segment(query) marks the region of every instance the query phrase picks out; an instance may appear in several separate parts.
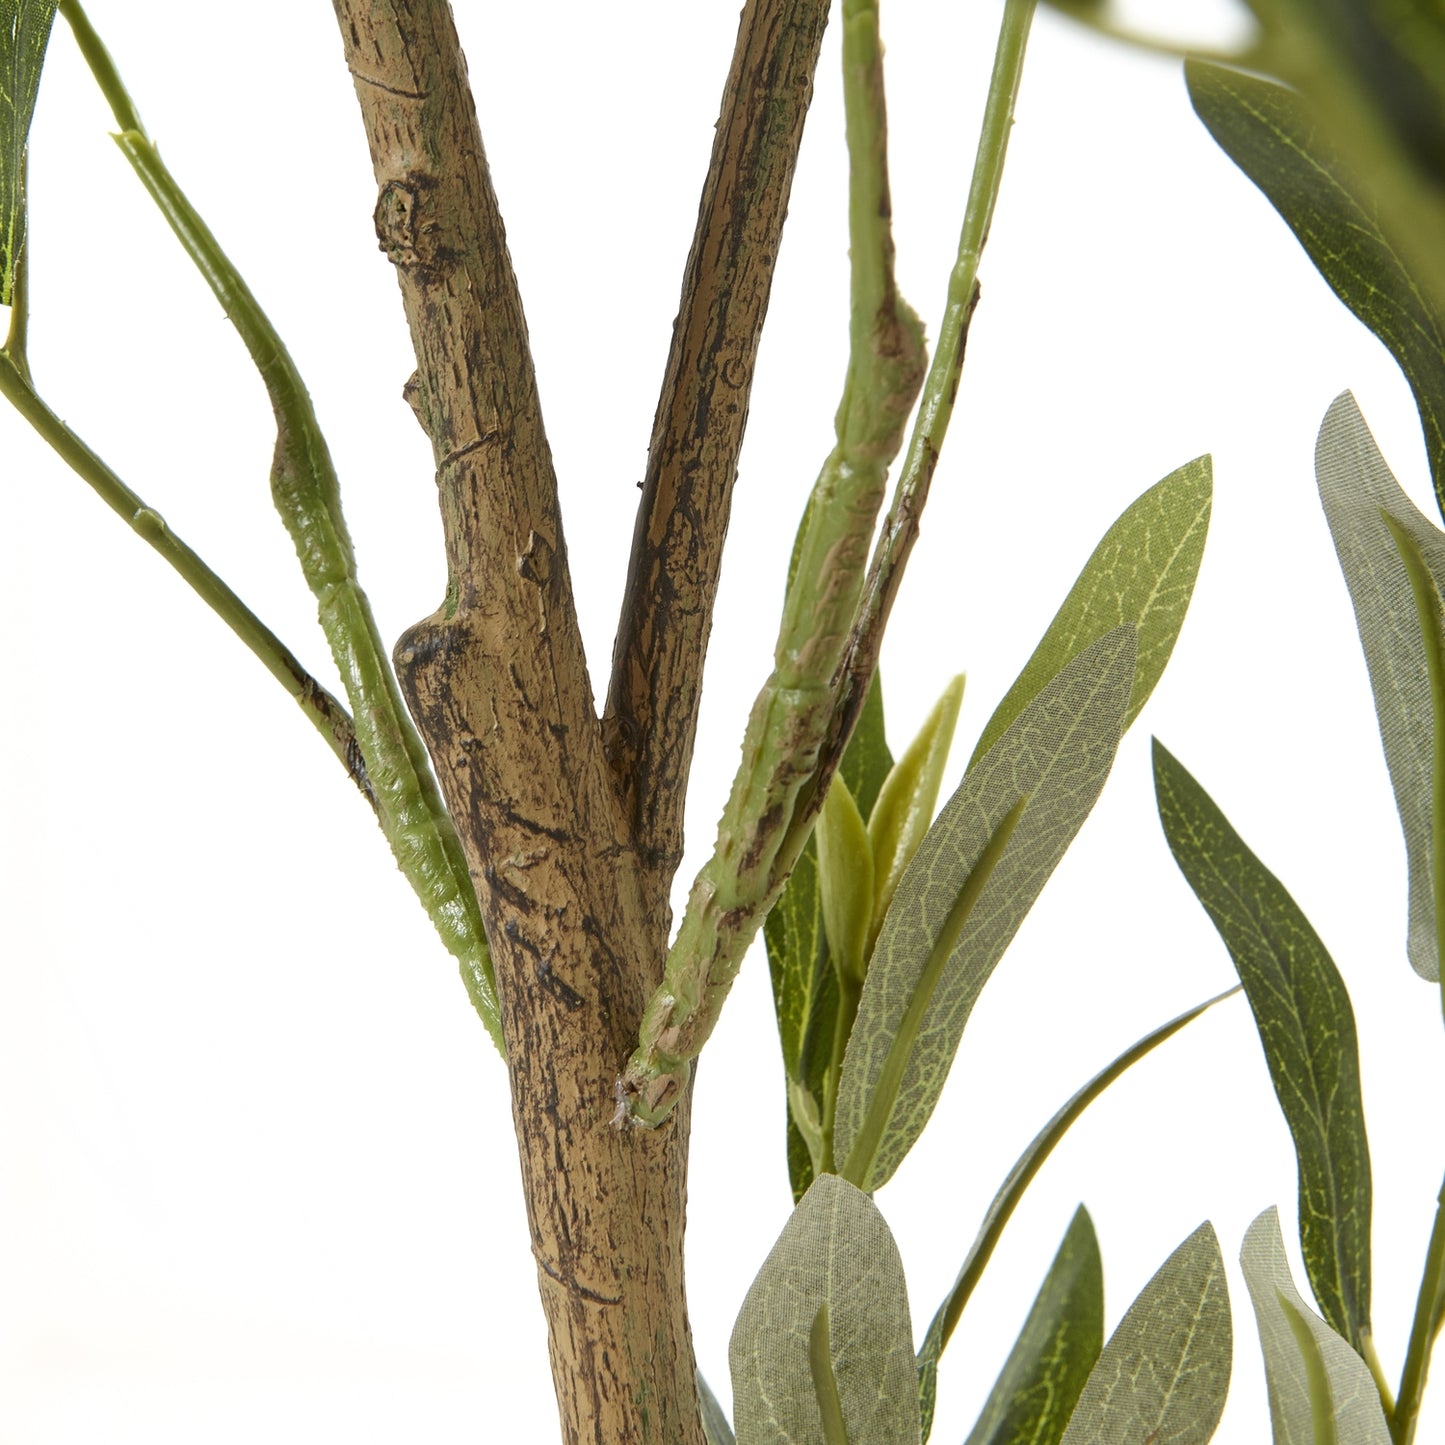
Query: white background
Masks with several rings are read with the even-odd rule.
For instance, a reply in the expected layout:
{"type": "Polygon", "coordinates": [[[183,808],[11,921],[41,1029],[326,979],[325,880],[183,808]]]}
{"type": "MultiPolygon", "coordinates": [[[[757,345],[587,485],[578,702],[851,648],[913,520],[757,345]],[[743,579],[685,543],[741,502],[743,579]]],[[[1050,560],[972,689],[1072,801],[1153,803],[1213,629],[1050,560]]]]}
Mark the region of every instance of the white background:
{"type": "MultiPolygon", "coordinates": [[[[354,790],[278,688],[176,578],[10,415],[2,415],[0,808],[0,1440],[4,1445],[555,1440],[555,1418],[501,1066],[354,790]]],[[[1218,499],[1203,571],[1181,642],[1100,803],[981,1000],[931,1130],[879,1200],[902,1245],[920,1335],[1011,1161],[1063,1098],[1137,1036],[1233,980],[1227,956],[1169,858],[1154,816],[1147,741],[1159,733],[1290,888],[1330,946],[1355,998],[1375,1168],[1375,1309],[1381,1356],[1397,1375],[1444,1156],[1439,996],[1406,965],[1404,859],[1356,637],[1311,478],[1313,435],[1331,398],[1351,386],[1408,490],[1434,511],[1410,396],[1384,350],[1333,300],[1286,229],[1193,119],[1177,64],[1121,52],[1044,13],[1038,19],[954,426],[884,660],[892,740],[901,749],[952,672],[969,671],[953,775],[1102,531],[1134,496],[1187,458],[1214,452],[1218,499]]],[[[736,20],[736,0],[458,4],[481,121],[523,291],[558,470],[594,687],[602,690],[656,391],[736,20]]],[[[412,366],[393,279],[372,238],[370,165],[329,6],[270,0],[235,7],[94,0],[93,11],[165,156],[289,340],[332,442],[366,583],[388,638],[436,606],[444,585],[428,448],[399,391],[412,366]]],[[[265,483],[272,436],[263,394],[234,335],[108,138],[111,121],[58,21],[33,138],[33,371],[46,398],[325,677],[330,664],[265,483]]],[[[1250,1218],[1277,1202],[1293,1238],[1294,1161],[1245,1005],[1236,999],[1193,1027],[1097,1102],[1039,1177],[945,1357],[936,1441],[962,1441],[1077,1202],[1092,1209],[1105,1259],[1110,1327],[1166,1254],[1206,1216],[1232,1262],[1250,1218]]],[[[710,844],[747,707],[766,671],[794,522],[829,441],[845,336],[844,170],[836,29],[828,34],[763,345],[708,666],[682,887],[710,844]]],[[[743,1292],[787,1215],[782,1082],[762,951],[750,958],[699,1072],[689,1235],[692,1316],[700,1366],[727,1398],[726,1340],[743,1292]]],[[[975,142],[998,3],[886,4],[900,288],[936,330],[975,142]]],[[[1219,1441],[1268,1439],[1262,1374],[1243,1283],[1235,1271],[1236,1382],[1219,1441]]],[[[1227,31],[1233,11],[1199,7],[1199,34],[1227,31]]],[[[1434,1400],[1419,1440],[1445,1439],[1445,1402],[1434,1400]]]]}

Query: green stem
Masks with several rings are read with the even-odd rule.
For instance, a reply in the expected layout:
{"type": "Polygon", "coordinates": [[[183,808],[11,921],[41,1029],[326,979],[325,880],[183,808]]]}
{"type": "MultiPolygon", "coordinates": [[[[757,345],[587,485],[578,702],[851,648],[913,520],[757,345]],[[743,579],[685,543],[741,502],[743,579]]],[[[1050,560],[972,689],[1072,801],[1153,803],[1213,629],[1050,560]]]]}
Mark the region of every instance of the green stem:
{"type": "MultiPolygon", "coordinates": [[[[22,239],[13,270],[10,315],[7,334],[3,349],[26,384],[30,384],[31,376],[28,358],[29,300],[28,234],[22,239]]],[[[28,152],[23,163],[25,175],[22,181],[22,196],[28,179],[28,152]]]]}
{"type": "Polygon", "coordinates": [[[278,430],[271,482],[273,498],[292,539],[353,710],[356,736],[375,794],[378,817],[396,859],[450,952],[457,958],[472,1001],[498,1048],[504,1048],[490,957],[477,899],[457,834],[441,798],[424,747],[408,716],[367,599],[357,580],[353,548],[341,508],[338,481],[307,392],[292,359],[256,299],[166,167],[143,128],[111,58],[76,0],[64,0],[61,9],[121,129],[116,141],[237,330],[266,387],[278,430]]]}
{"type": "Polygon", "coordinates": [[[1001,819],[964,883],[932,947],[886,1055],[864,1118],[841,1169],[842,1178],[867,1191],[876,1156],[896,1104],[913,1047],[946,965],[988,881],[1000,861],[1029,800],[1027,794],[1019,799],[1001,819]]]}
{"type": "Polygon", "coordinates": [[[1363,1328],[1360,1332],[1360,1352],[1370,1372],[1381,1399],[1387,1421],[1393,1421],[1396,1409],[1396,1401],[1377,1351],[1372,1332],[1363,1328]]]}
{"type": "Polygon", "coordinates": [[[77,0],[61,0],[57,10],[68,22],[80,51],[110,108],[120,130],[144,133],[144,126],[107,50],[77,0]]]}
{"type": "Polygon", "coordinates": [[[35,393],[13,358],[0,355],[0,395],[4,396],[58,455],[180,575],[266,667],[296,701],[370,801],[375,803],[349,715],[339,702],[320,686],[288,649],[194,551],[170,530],[166,522],[123,482],[35,393]]]}
{"type": "Polygon", "coordinates": [[[874,555],[848,649],[845,680],[824,749],[825,763],[840,757],[875,670],[882,636],[913,546],[938,459],[952,418],[971,318],[978,301],[978,270],[999,193],[1036,0],[1006,0],[955,262],[949,278],[944,315],[903,464],[874,555]]]}
{"type": "Polygon", "coordinates": [[[1445,1184],[1442,1183],[1415,1309],[1397,1401],[1391,1422],[1391,1433],[1396,1445],[1411,1445],[1427,1379],[1431,1351],[1442,1324],[1442,1308],[1445,1304],[1445,1184]]]}
{"type": "Polygon", "coordinates": [[[849,161],[850,348],[843,396],[835,418],[836,443],[823,466],[808,505],[776,644],[774,670],[754,704],[745,733],[742,762],[726,804],[713,854],[696,878],[658,990],[645,1008],[638,1044],[622,1081],[623,1114],[652,1127],[666,1118],[715,1022],[748,946],[784,886],[809,835],[824,795],[815,788],[819,751],[835,710],[839,670],[866,575],[869,541],[924,368],[922,324],[895,291],[886,152],[886,117],[877,7],[873,0],[845,0],[843,8],[843,77],[849,161]]]}

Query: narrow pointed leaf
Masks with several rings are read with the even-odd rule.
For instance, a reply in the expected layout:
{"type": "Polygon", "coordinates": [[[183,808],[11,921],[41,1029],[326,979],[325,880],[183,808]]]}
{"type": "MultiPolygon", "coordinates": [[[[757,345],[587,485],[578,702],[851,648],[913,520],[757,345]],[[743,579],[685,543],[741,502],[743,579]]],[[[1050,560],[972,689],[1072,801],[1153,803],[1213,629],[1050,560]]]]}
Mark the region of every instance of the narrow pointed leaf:
{"type": "Polygon", "coordinates": [[[871,944],[903,875],[932,820],[963,694],[964,678],[960,674],[950,682],[912,743],[887,776],[868,821],[868,834],[876,865],[871,944]]]}
{"type": "Polygon", "coordinates": [[[1145,1445],[1202,1445],[1212,1438],[1223,1410],[1231,1373],[1232,1328],[1223,1261],[1213,1227],[1207,1221],[1172,1254],[1136,1299],[1105,1346],[1085,1386],[1061,1445],[1145,1445]]]}
{"type": "MultiPolygon", "coordinates": [[[[813,1095],[815,1110],[821,1111],[823,1073],[829,1061],[837,1003],[836,983],[827,950],[817,879],[817,851],[810,838],[782,894],[766,920],[764,932],[787,1078],[813,1095]]],[[[876,675],[838,771],[866,820],[894,762],[886,744],[882,687],[876,675]]],[[[795,1204],[802,1198],[813,1178],[811,1154],[789,1107],[787,1145],[789,1171],[795,1204]]]]}
{"type": "Polygon", "coordinates": [[[1134,636],[1132,628],[1118,628],[1074,659],[1034,699],[944,807],[906,872],[877,939],[840,1079],[835,1136],[836,1157],[846,1159],[871,1109],[890,1051],[931,954],[961,890],[1005,816],[1026,796],[1029,803],[1006,851],[951,952],[914,1043],[887,1129],[864,1185],[871,1192],[889,1179],[927,1122],[943,1086],[972,1007],[1006,947],[1095,802],[1112,765],[1133,680],[1134,636]]]}
{"type": "Polygon", "coordinates": [[[1202,787],[1156,740],[1154,746],[1156,793],[1165,834],[1178,865],[1224,940],[1250,1003],[1278,1099],[1294,1141],[1298,1166],[1301,1245],[1312,1289],[1327,1320],[1356,1347],[1370,1326],[1370,1257],[1371,1173],[1363,1115],[1355,1024],[1347,989],[1321,940],[1283,886],[1252,853],[1202,787]]]}
{"type": "MultiPolygon", "coordinates": [[[[1404,565],[1416,605],[1418,623],[1426,661],[1431,705],[1431,895],[1438,928],[1445,915],[1445,607],[1442,603],[1441,588],[1407,526],[1382,511],[1381,515],[1404,565]]],[[[1437,956],[1441,949],[1437,931],[1437,956]]]]}
{"type": "Polygon", "coordinates": [[[702,1425],[707,1445],[736,1445],[734,1434],[725,1412],[700,1371],[695,1375],[702,1425]]]}
{"type": "Polygon", "coordinates": [[[1389,1445],[1390,1439],[1377,1388],[1365,1363],[1343,1338],[1310,1310],[1296,1289],[1288,1266],[1276,1208],[1272,1207],[1256,1218],[1246,1233],[1239,1260],[1253,1304],[1266,1371],[1274,1445],[1316,1445],[1333,1439],[1343,1445],[1389,1445]]]}
{"type": "Polygon", "coordinates": [[[994,1198],[950,1292],[936,1311],[918,1355],[920,1393],[926,1438],[934,1411],[939,1360],[1008,1222],[1037,1173],[1062,1138],[1092,1102],[1131,1067],[1210,1008],[1239,991],[1239,986],[1199,1004],[1145,1036],[1087,1082],[1057,1111],[1015,1163],[994,1198]]]}
{"type": "Polygon", "coordinates": [[[1386,513],[1408,532],[1439,587],[1445,579],[1445,539],[1405,495],[1385,462],[1351,394],[1346,391],[1332,403],[1321,428],[1316,449],[1316,470],[1320,495],[1352,601],[1372,687],[1384,751],[1406,843],[1409,884],[1408,958],[1416,972],[1432,982],[1440,978],[1432,881],[1433,852],[1431,820],[1433,728],[1427,661],[1417,610],[1406,567],[1381,513],[1386,513]]]}
{"type": "Polygon", "coordinates": [[[880,676],[875,673],[850,741],[838,769],[866,822],[870,818],[883,784],[895,764],[886,740],[884,704],[880,676]]]}
{"type": "Polygon", "coordinates": [[[25,155],[36,102],[41,72],[58,0],[0,0],[0,305],[13,304],[15,273],[26,232],[25,185],[25,155]]]}
{"type": "Polygon", "coordinates": [[[815,827],[819,894],[830,958],[847,976],[861,981],[864,974],[874,891],[874,868],[867,827],[842,777],[834,777],[815,827]]]}
{"type": "Polygon", "coordinates": [[[911,1063],[914,1050],[957,943],[962,939],[974,910],[1004,856],[1029,800],[1025,793],[1001,819],[971,867],[937,933],[904,1012],[892,1034],[872,1086],[861,1124],[853,1133],[839,1173],[862,1188],[875,1176],[874,1164],[891,1129],[903,1082],[911,1063]]]}
{"type": "Polygon", "coordinates": [[[910,1445],[919,1438],[918,1405],[905,1281],[896,1245],[873,1201],[837,1176],[825,1175],[816,1180],[790,1219],[747,1294],[732,1335],[730,1350],[737,1445],[830,1445],[816,1395],[810,1347],[820,1309],[827,1307],[828,1354],[849,1445],[910,1445]]]}
{"type": "Polygon", "coordinates": [[[1189,60],[1184,67],[1193,106],[1215,140],[1275,206],[1337,297],[1390,349],[1412,388],[1423,427],[1436,495],[1445,507],[1445,322],[1423,288],[1419,287],[1379,224],[1376,203],[1368,187],[1346,169],[1301,94],[1275,83],[1202,61],[1189,60]]]}
{"type": "Polygon", "coordinates": [[[969,765],[971,769],[1045,685],[1068,661],[1118,625],[1136,627],[1138,654],[1133,686],[1121,733],[1130,726],[1157,684],[1177,639],[1189,603],[1202,556],[1212,504],[1212,463],[1205,455],[1172,472],[1132,503],[1103,536],[1025,667],[984,729],[969,765]]]}
{"type": "Polygon", "coordinates": [[[1086,1210],[1080,1205],[1054,1259],[1017,1340],[965,1445],[1057,1445],[1066,1429],[1077,1400],[1100,1353],[1104,1338],[1104,1304],[1102,1263],[1092,1222],[1086,1210]]]}

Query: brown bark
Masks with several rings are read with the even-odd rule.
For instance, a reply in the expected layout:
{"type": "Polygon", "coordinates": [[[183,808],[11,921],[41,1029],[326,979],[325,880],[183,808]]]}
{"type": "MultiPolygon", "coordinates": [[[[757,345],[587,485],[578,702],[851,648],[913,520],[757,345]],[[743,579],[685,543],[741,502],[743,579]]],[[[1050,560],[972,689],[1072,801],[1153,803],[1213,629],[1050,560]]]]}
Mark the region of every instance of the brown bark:
{"type": "Polygon", "coordinates": [[[418,363],[406,392],[433,443],[450,575],[445,604],[398,643],[397,670],[463,842],[493,947],[523,1179],[565,1441],[702,1445],[682,1265],[688,1118],[686,1102],[659,1131],[610,1129],[614,1082],[635,1041],[644,1002],[660,981],[670,919],[664,902],[677,847],[666,841],[659,867],[656,833],[680,840],[682,794],[695,721],[696,688],[756,344],[826,0],[754,0],[745,11],[723,129],[712,167],[678,331],[695,348],[668,370],[693,417],[662,428],[684,464],[680,482],[665,466],[650,483],[643,509],[662,539],[642,590],[648,643],[638,686],[621,690],[645,740],[621,775],[605,753],[578,630],[549,446],[542,423],[525,323],[450,11],[444,0],[333,0],[364,119],[378,186],[376,234],[396,268],[418,363]],[[655,721],[653,699],[676,691],[684,700],[655,721]],[[688,519],[687,545],[678,552],[672,515],[688,519]],[[720,206],[730,218],[719,237],[711,218],[720,206]],[[679,365],[703,375],[676,381],[679,365]]]}
{"type": "Polygon", "coordinates": [[[704,661],[757,351],[828,8],[828,0],[749,0],[741,19],[655,419],[615,648],[605,722],[609,756],[617,772],[658,906],[666,908],[668,886],[681,855],[684,798],[692,754],[704,661]]]}

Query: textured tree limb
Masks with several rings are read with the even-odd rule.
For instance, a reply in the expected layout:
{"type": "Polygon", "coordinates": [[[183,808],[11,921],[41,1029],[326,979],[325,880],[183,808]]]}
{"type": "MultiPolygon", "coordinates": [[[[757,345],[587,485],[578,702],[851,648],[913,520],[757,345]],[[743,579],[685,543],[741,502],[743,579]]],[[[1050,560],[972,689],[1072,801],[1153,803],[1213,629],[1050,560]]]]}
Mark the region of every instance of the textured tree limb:
{"type": "Polygon", "coordinates": [[[740,22],[654,424],[615,650],[604,724],[608,753],[657,906],[666,910],[668,885],[681,853],[684,800],[696,727],[701,678],[757,352],[829,0],[747,0],[740,22]]]}
{"type": "Polygon", "coordinates": [[[397,644],[398,674],[456,823],[492,941],[522,1173],[564,1440],[624,1440],[642,1445],[703,1445],[681,1263],[687,1144],[686,1103],[675,1127],[638,1142],[607,1129],[608,1099],[666,951],[666,919],[647,911],[629,830],[603,752],[579,635],[549,448],[542,423],[525,323],[452,18],[445,0],[333,0],[368,135],[378,192],[376,231],[397,272],[418,366],[410,398],[433,443],[449,573],[446,602],[397,644]]]}
{"type": "Polygon", "coordinates": [[[926,364],[921,325],[894,284],[882,55],[876,6],[868,0],[843,0],[844,98],[850,161],[849,228],[851,266],[850,349],[844,394],[836,416],[836,444],[825,462],[809,502],[776,646],[774,671],[754,704],[744,737],[743,757],[719,826],[715,850],[693,884],[681,926],[668,956],[662,984],[648,1003],[637,1047],[619,1084],[618,1120],[653,1126],[665,1119],[688,1079],[690,1064],[709,1036],[744,954],[791,872],[811,829],[815,808],[800,826],[799,807],[808,800],[836,699],[839,674],[865,578],[869,544],[885,492],[888,468],[899,449],[926,364]]]}
{"type": "Polygon", "coordinates": [[[998,195],[1035,0],[1006,0],[980,138],[942,326],[892,503],[864,585],[862,559],[918,380],[916,370],[905,389],[896,315],[891,342],[885,319],[900,304],[892,286],[892,245],[888,235],[881,53],[875,7],[866,0],[848,0],[844,7],[845,96],[849,91],[850,234],[854,281],[849,377],[838,419],[838,441],[810,500],[796,576],[788,594],[773,674],[754,706],[744,743],[744,758],[719,827],[718,844],[694,884],[683,921],[667,959],[662,985],[649,1001],[638,1043],[619,1082],[617,1118],[652,1128],[665,1119],[690,1078],[690,1064],[710,1035],[746,949],[781,891],[809,835],[874,673],[883,630],[907,561],[956,399],[967,332],[978,298],[977,271],[998,195]],[[867,174],[875,166],[882,189],[869,200],[867,174]],[[871,275],[882,291],[860,291],[860,278],[871,275]],[[871,232],[887,241],[871,250],[861,240],[871,232]],[[844,607],[851,625],[840,635],[836,618],[844,607]],[[863,128],[858,120],[871,112],[874,125],[863,128]],[[871,419],[864,398],[876,397],[871,419]]]}

